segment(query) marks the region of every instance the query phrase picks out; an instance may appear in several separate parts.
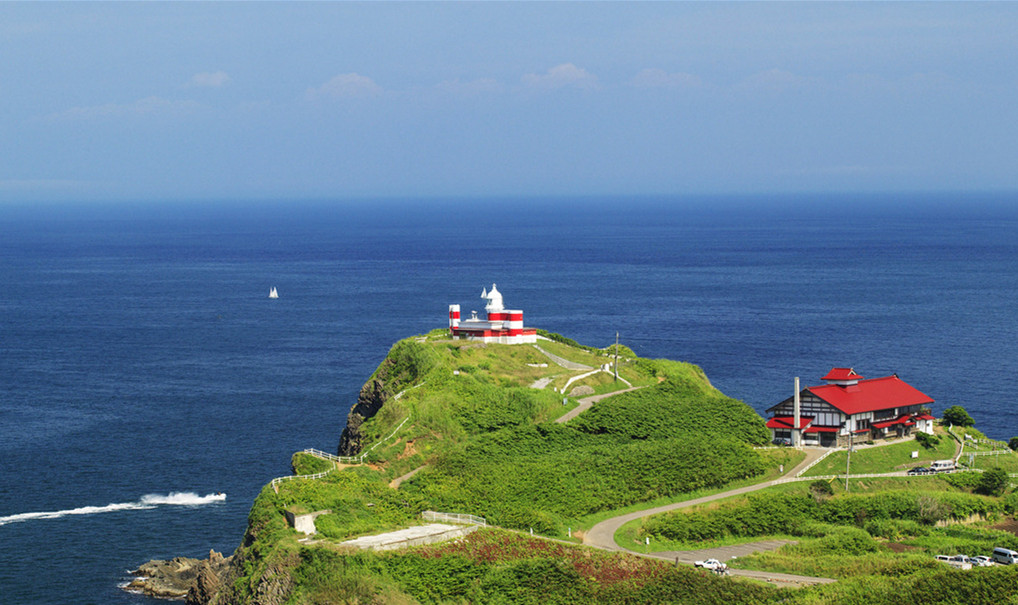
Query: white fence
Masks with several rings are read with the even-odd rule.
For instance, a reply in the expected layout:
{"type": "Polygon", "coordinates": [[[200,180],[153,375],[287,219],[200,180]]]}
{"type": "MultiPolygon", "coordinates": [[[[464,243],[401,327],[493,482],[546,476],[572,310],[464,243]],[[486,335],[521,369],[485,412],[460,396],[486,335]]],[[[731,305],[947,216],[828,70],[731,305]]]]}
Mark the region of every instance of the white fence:
{"type": "Polygon", "coordinates": [[[486,526],[486,519],[482,517],[478,517],[473,515],[454,513],[447,513],[431,511],[423,511],[422,518],[427,521],[435,522],[442,521],[454,523],[486,526]]]}
{"type": "Polygon", "coordinates": [[[336,469],[335,467],[326,471],[318,473],[305,475],[292,475],[274,478],[271,482],[271,485],[274,491],[278,492],[278,485],[285,481],[299,479],[318,479],[324,477],[336,469]]]}
{"type": "Polygon", "coordinates": [[[363,463],[363,459],[366,454],[362,454],[359,456],[338,456],[313,448],[305,448],[302,452],[316,457],[328,460],[345,464],[359,464],[363,463]]]}
{"type": "Polygon", "coordinates": [[[802,477],[806,472],[832,454],[837,451],[843,451],[842,448],[835,448],[829,450],[796,474],[796,477],[802,477]]]}

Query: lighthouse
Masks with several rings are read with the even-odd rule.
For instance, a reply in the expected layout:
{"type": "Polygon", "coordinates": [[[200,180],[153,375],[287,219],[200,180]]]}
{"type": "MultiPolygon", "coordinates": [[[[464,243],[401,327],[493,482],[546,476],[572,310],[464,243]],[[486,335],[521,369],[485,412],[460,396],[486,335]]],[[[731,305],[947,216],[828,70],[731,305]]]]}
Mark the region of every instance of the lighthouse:
{"type": "Polygon", "coordinates": [[[486,319],[479,319],[476,312],[472,312],[469,319],[461,320],[460,305],[456,304],[449,305],[449,334],[454,338],[473,340],[489,343],[512,344],[537,343],[536,329],[523,327],[523,310],[508,310],[504,308],[503,295],[497,290],[497,285],[493,284],[490,290],[482,289],[481,298],[487,301],[485,307],[486,319]]]}

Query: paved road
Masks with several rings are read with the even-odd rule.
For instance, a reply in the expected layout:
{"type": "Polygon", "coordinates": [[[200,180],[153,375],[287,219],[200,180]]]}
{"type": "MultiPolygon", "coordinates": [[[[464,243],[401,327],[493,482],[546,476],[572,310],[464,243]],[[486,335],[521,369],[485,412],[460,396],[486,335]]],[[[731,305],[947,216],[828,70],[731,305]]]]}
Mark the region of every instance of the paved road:
{"type": "MultiPolygon", "coordinates": [[[[638,555],[642,553],[624,548],[615,543],[614,536],[623,525],[635,519],[698,505],[716,500],[760,490],[778,484],[778,479],[702,497],[617,516],[597,524],[584,535],[584,544],[606,550],[626,552],[638,555]]],[[[732,575],[751,577],[771,581],[805,584],[829,583],[835,581],[829,578],[817,578],[770,572],[760,572],[745,570],[731,570],[732,575]]],[[[819,449],[806,449],[806,458],[798,465],[787,473],[785,477],[794,477],[801,470],[823,455],[826,450],[819,449]]],[[[679,562],[687,561],[692,553],[707,551],[671,551],[642,555],[674,561],[678,558],[679,562]]]]}

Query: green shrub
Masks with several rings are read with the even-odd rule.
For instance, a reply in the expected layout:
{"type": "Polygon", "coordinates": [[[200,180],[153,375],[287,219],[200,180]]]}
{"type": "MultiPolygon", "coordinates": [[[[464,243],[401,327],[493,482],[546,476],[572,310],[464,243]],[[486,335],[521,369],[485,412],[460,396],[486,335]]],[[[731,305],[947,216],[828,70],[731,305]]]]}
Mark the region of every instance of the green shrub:
{"type": "Polygon", "coordinates": [[[1003,468],[995,467],[982,473],[978,481],[976,488],[977,492],[985,495],[998,496],[1002,494],[1009,484],[1010,478],[1007,472],[1003,468]]]}
{"type": "Polygon", "coordinates": [[[942,423],[957,426],[967,427],[972,426],[976,423],[962,406],[956,405],[948,408],[942,413],[942,423]]]}
{"type": "Polygon", "coordinates": [[[940,442],[940,437],[922,432],[917,432],[915,435],[916,442],[926,449],[934,449],[940,442]]]}

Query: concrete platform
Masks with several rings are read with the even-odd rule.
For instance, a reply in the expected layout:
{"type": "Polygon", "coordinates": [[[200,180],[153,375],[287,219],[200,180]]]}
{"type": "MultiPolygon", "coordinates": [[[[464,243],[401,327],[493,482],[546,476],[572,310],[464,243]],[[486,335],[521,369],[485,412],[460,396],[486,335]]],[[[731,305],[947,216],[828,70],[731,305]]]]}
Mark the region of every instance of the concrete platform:
{"type": "Polygon", "coordinates": [[[368,550],[389,550],[439,542],[463,537],[477,529],[477,525],[462,526],[434,523],[371,536],[365,536],[343,542],[342,545],[368,550]]]}

